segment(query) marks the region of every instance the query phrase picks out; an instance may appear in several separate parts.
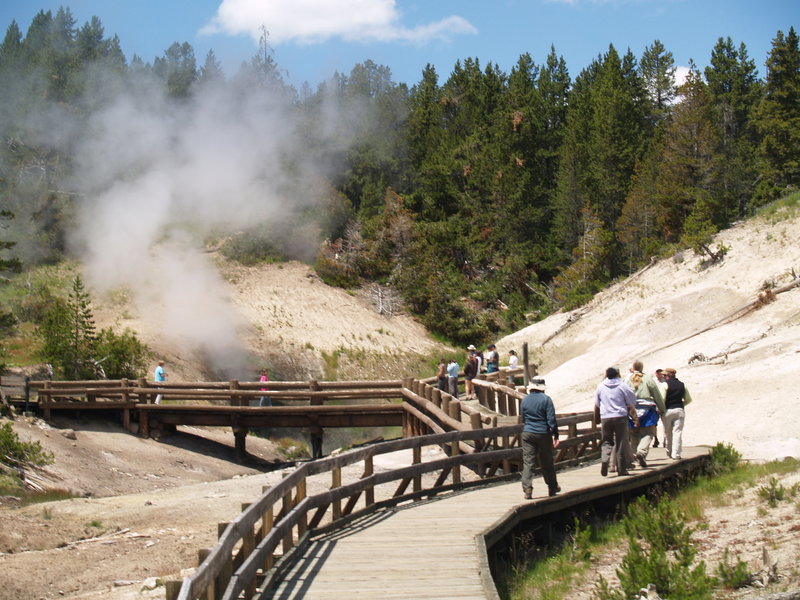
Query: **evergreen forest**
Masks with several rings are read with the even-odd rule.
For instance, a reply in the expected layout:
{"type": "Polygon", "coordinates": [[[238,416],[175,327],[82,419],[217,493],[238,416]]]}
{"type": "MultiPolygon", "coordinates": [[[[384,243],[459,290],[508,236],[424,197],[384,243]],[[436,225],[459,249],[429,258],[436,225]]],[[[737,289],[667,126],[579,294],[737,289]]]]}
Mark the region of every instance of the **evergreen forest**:
{"type": "MultiPolygon", "coordinates": [[[[445,74],[428,65],[413,85],[394,82],[389,68],[367,60],[313,88],[293,88],[272,52],[265,29],[257,52],[234,73],[224,73],[213,51],[199,60],[190,44],[176,42],[151,64],[122,54],[119,37],[107,35],[99,17],[79,25],[68,8],[36,13],[26,31],[12,21],[0,45],[0,191],[2,267],[27,267],[81,256],[82,245],[75,235],[91,202],[162,160],[160,155],[128,152],[126,143],[102,148],[103,161],[88,161],[83,150],[96,139],[97,124],[123,105],[137,104],[139,116],[167,112],[174,123],[190,122],[198,107],[213,105],[220,115],[280,114],[269,163],[257,152],[250,157],[257,182],[240,195],[254,207],[263,202],[263,185],[295,210],[279,222],[264,213],[227,229],[223,220],[201,234],[219,241],[224,255],[247,264],[284,259],[307,260],[327,283],[343,286],[383,285],[433,332],[454,343],[486,341],[559,309],[578,307],[610,282],[634,272],[656,258],[690,247],[713,261],[724,259],[725,248],[712,248],[712,235],[800,186],[800,47],[794,26],[775,34],[768,57],[751,57],[745,45],[723,35],[711,49],[707,68],[692,68],[679,87],[672,53],[656,39],[638,56],[609,45],[582,71],[572,74],[555,47],[540,61],[524,53],[508,73],[478,57],[463,57],[445,74]],[[297,244],[301,231],[315,242],[297,244]]],[[[213,163],[205,171],[219,168],[220,202],[237,188],[222,186],[229,172],[213,163]]],[[[148,135],[142,123],[127,120],[124,131],[130,138],[148,135]]],[[[230,143],[210,136],[204,144],[230,143]]],[[[120,235],[138,235],[126,227],[120,235]]]]}

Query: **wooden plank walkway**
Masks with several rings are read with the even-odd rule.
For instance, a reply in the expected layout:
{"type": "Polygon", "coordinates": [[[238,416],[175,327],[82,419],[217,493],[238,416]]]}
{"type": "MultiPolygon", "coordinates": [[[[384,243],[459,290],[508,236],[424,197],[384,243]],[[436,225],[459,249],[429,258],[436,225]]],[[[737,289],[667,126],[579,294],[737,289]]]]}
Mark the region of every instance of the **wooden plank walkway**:
{"type": "Polygon", "coordinates": [[[671,476],[703,459],[711,451],[704,447],[684,448],[683,461],[673,461],[667,458],[663,448],[651,449],[647,469],[637,468],[628,476],[601,477],[599,463],[559,473],[558,477],[562,492],[554,498],[546,498],[547,489],[540,477],[534,478],[534,500],[524,500],[519,481],[461,492],[439,498],[374,513],[333,532],[313,539],[292,562],[275,590],[267,590],[262,597],[286,600],[298,598],[314,599],[367,598],[396,599],[483,599],[488,598],[480,575],[489,568],[481,559],[475,537],[493,529],[510,529],[512,521],[524,520],[526,513],[554,512],[596,498],[634,489],[671,476]]]}

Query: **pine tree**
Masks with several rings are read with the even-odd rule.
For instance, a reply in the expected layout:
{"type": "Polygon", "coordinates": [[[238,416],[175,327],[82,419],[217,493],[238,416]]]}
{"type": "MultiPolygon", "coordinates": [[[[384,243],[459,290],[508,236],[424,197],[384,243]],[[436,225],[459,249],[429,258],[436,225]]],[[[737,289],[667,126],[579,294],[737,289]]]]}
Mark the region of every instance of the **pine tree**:
{"type": "Polygon", "coordinates": [[[202,84],[219,83],[224,81],[225,77],[220,64],[216,58],[216,56],[213,50],[209,50],[207,54],[203,65],[200,70],[198,81],[202,84]]]}
{"type": "Polygon", "coordinates": [[[77,275],[73,281],[72,288],[67,299],[54,302],[46,314],[39,329],[39,334],[42,339],[42,358],[53,365],[64,378],[77,380],[95,378],[94,359],[96,339],[96,329],[92,311],[90,296],[86,290],[81,277],[77,275]]]}
{"type": "Polygon", "coordinates": [[[660,171],[660,160],[662,149],[663,128],[659,126],[647,154],[637,163],[629,192],[616,226],[617,238],[622,248],[627,273],[631,273],[648,261],[650,257],[658,255],[661,242],[658,226],[656,192],[660,171]]]}
{"type": "Polygon", "coordinates": [[[665,132],[663,149],[659,158],[660,170],[656,190],[658,205],[658,223],[665,241],[678,241],[687,219],[693,211],[715,224],[718,207],[712,194],[713,152],[715,145],[712,126],[711,107],[706,87],[692,62],[686,81],[679,89],[681,100],[675,107],[665,132]]]}
{"type": "Polygon", "coordinates": [[[675,73],[676,69],[672,53],[667,50],[657,38],[652,44],[644,49],[639,65],[639,72],[646,90],[648,98],[652,106],[652,116],[656,123],[662,122],[668,115],[676,94],[675,79],[675,73]]]}
{"type": "Polygon", "coordinates": [[[800,184],[800,51],[796,30],[792,26],[786,36],[779,30],[772,44],[772,49],[767,61],[767,75],[764,96],[756,110],[756,125],[762,136],[760,147],[761,162],[760,171],[761,180],[756,193],[756,203],[764,203],[792,188],[796,189],[800,184]]]}
{"type": "Polygon", "coordinates": [[[188,42],[181,43],[175,42],[165,51],[164,57],[156,57],[153,64],[153,72],[164,81],[168,94],[174,98],[184,98],[189,96],[191,89],[197,78],[196,61],[193,48],[188,42]]]}
{"type": "Polygon", "coordinates": [[[587,141],[590,137],[593,109],[592,90],[600,68],[599,60],[596,60],[578,75],[568,97],[568,103],[562,137],[562,143],[559,149],[556,189],[553,199],[553,228],[551,232],[553,243],[559,250],[563,261],[568,261],[572,250],[577,244],[582,232],[580,217],[582,208],[592,198],[588,166],[591,155],[587,141]]]}
{"type": "Polygon", "coordinates": [[[608,256],[612,247],[612,235],[604,227],[603,222],[588,203],[581,209],[580,218],[582,234],[577,245],[572,251],[573,261],[553,281],[553,292],[556,300],[568,310],[587,302],[595,293],[601,289],[610,276],[607,270],[608,256]]]}
{"type": "Polygon", "coordinates": [[[705,70],[709,99],[712,105],[713,124],[717,142],[714,153],[713,194],[718,200],[721,209],[713,217],[717,227],[727,227],[733,220],[745,216],[753,191],[753,187],[756,180],[755,133],[751,118],[754,107],[758,101],[761,87],[758,81],[755,65],[748,57],[746,47],[742,43],[737,50],[730,38],[720,38],[712,51],[710,64],[705,70]]]}

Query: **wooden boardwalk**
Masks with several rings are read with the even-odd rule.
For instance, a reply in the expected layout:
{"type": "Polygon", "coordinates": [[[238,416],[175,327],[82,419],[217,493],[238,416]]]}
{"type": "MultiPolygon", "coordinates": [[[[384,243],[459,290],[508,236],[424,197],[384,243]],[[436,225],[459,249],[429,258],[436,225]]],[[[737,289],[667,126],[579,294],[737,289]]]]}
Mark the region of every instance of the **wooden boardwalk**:
{"type": "Polygon", "coordinates": [[[536,516],[565,509],[595,499],[646,486],[697,466],[710,453],[706,447],[684,448],[683,461],[671,461],[662,448],[651,449],[647,469],[637,468],[628,476],[600,476],[599,463],[559,473],[558,477],[562,492],[554,498],[546,498],[547,489],[540,477],[534,478],[534,500],[524,500],[519,481],[474,489],[409,505],[376,512],[330,533],[317,536],[306,546],[301,548],[279,582],[277,589],[265,591],[261,598],[306,599],[374,598],[389,599],[481,599],[496,597],[484,553],[475,536],[499,537],[517,523],[536,516]]]}

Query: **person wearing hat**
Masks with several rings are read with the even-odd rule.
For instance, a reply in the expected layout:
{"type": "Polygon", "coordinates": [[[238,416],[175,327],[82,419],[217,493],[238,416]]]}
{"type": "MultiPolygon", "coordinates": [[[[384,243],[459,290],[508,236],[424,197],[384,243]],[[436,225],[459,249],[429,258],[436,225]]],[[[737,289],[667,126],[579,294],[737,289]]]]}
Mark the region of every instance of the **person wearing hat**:
{"type": "Polygon", "coordinates": [[[665,431],[665,448],[668,457],[677,460],[681,460],[682,444],[682,435],[685,419],[685,406],[691,402],[692,398],[684,383],[678,379],[674,368],[665,368],[663,372],[667,383],[667,390],[665,396],[665,403],[666,411],[662,419],[665,431]]]}
{"type": "Polygon", "coordinates": [[[530,379],[527,389],[528,393],[523,399],[521,405],[521,419],[523,424],[522,441],[523,468],[521,482],[525,499],[532,499],[532,481],[534,461],[537,461],[548,489],[549,496],[555,496],[560,490],[557,480],[554,462],[553,449],[558,446],[559,435],[555,415],[553,400],[545,392],[545,380],[541,378],[530,379]]]}
{"type": "MultiPolygon", "coordinates": [[[[622,448],[628,439],[628,415],[633,422],[635,427],[639,427],[639,419],[635,410],[636,400],[635,394],[629,386],[622,381],[618,367],[608,367],[606,371],[606,377],[597,387],[595,397],[595,420],[599,420],[601,425],[601,476],[607,476],[612,452],[615,447],[622,448]]],[[[626,453],[622,451],[616,451],[617,476],[628,475],[626,453]]]]}

